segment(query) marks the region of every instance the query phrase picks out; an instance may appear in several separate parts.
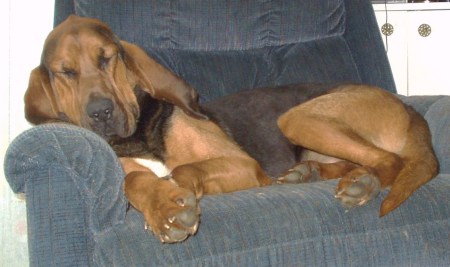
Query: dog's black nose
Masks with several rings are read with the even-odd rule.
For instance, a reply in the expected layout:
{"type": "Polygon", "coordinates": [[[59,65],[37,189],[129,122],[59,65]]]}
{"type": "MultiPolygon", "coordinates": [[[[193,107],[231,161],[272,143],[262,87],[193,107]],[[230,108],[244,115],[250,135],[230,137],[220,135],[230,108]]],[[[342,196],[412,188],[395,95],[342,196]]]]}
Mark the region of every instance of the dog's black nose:
{"type": "Polygon", "coordinates": [[[88,116],[98,122],[99,121],[106,121],[111,118],[114,110],[114,106],[112,100],[107,98],[101,98],[90,101],[87,105],[86,110],[88,116]]]}

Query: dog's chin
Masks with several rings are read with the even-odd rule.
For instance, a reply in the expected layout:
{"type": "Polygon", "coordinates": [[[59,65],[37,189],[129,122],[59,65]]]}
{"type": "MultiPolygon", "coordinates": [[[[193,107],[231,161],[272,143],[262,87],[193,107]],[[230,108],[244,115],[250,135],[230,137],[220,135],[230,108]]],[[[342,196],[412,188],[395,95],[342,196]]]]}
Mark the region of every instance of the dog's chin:
{"type": "Polygon", "coordinates": [[[92,124],[87,127],[89,129],[107,141],[118,138],[125,138],[129,137],[135,132],[136,128],[135,124],[130,125],[124,124],[106,123],[102,123],[104,124],[92,124]]]}

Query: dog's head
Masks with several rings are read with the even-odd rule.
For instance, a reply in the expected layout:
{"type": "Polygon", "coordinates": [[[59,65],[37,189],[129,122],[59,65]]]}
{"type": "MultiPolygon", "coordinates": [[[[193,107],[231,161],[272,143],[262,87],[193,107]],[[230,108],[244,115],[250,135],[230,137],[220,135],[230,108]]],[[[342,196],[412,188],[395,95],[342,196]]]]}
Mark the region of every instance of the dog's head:
{"type": "Polygon", "coordinates": [[[195,90],[181,79],[148,56],[141,48],[121,40],[115,35],[107,25],[95,19],[70,16],[50,33],[45,42],[40,65],[32,71],[27,91],[25,95],[25,114],[28,121],[37,124],[53,121],[66,121],[91,130],[106,138],[110,136],[127,137],[134,133],[139,115],[139,105],[133,90],[138,86],[154,98],[166,101],[176,105],[183,109],[186,113],[198,118],[206,118],[200,111],[197,101],[198,96],[195,90]]]}

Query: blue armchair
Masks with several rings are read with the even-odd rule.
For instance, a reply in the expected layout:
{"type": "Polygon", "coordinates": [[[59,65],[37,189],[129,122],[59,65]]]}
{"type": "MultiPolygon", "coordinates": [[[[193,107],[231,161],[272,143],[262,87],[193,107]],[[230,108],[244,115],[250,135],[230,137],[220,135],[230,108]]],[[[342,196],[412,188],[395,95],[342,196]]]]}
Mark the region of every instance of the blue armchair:
{"type": "MultiPolygon", "coordinates": [[[[354,266],[448,266],[450,259],[450,96],[399,97],[425,116],[432,130],[434,148],[440,163],[440,173],[435,179],[421,188],[398,209],[381,219],[378,214],[383,194],[363,207],[347,211],[333,198],[336,181],[327,181],[308,184],[271,186],[214,196],[205,196],[200,202],[202,212],[199,232],[182,243],[164,244],[144,229],[144,217],[133,209],[127,210],[127,201],[122,192],[123,172],[113,151],[101,138],[86,130],[71,125],[55,123],[33,127],[15,139],[7,151],[5,162],[5,174],[13,191],[26,193],[30,266],[354,266]]],[[[395,93],[396,89],[370,0],[227,1],[223,0],[157,1],[74,0],[70,1],[55,1],[55,25],[71,14],[101,18],[123,39],[138,44],[157,60],[180,76],[197,89],[204,104],[243,89],[295,83],[327,83],[349,81],[376,85],[395,93]]]]}

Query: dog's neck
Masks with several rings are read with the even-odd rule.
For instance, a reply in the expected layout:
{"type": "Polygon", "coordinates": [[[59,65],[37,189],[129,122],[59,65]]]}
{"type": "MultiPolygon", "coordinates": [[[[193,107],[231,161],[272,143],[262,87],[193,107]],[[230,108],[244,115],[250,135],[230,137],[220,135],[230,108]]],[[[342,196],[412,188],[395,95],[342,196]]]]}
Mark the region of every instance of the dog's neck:
{"type": "Polygon", "coordinates": [[[113,149],[119,157],[128,157],[149,156],[164,162],[165,158],[165,150],[164,137],[169,119],[173,113],[174,105],[163,101],[152,98],[149,94],[138,88],[134,89],[138,100],[140,111],[140,116],[137,120],[137,129],[133,135],[124,139],[112,139],[109,142],[113,149]]]}

